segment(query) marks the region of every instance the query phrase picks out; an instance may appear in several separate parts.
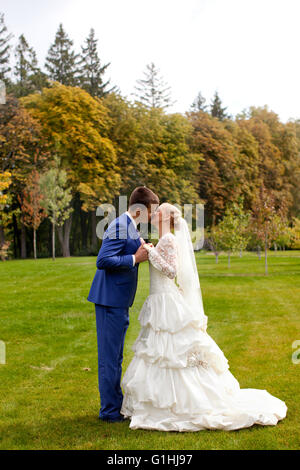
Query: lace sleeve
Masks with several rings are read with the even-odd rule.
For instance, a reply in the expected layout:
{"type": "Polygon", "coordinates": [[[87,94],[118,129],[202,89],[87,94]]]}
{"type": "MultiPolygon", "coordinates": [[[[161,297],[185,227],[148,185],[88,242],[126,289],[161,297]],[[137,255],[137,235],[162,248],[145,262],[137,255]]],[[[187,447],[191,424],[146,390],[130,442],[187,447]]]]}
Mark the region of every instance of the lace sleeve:
{"type": "Polygon", "coordinates": [[[171,279],[175,279],[177,272],[177,247],[174,235],[170,233],[161,238],[161,239],[157,245],[149,250],[149,260],[153,266],[164,274],[171,279]]]}

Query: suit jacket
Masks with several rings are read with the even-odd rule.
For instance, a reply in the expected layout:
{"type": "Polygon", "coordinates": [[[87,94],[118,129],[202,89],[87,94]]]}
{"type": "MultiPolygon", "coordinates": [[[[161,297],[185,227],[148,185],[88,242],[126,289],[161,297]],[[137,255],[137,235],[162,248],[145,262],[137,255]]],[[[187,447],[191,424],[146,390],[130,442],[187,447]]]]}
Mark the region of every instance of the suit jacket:
{"type": "Polygon", "coordinates": [[[137,287],[138,269],[138,263],[133,267],[133,256],[141,244],[140,235],[128,215],[124,213],[110,224],[104,235],[102,245],[99,251],[96,263],[97,269],[89,292],[88,301],[105,306],[129,308],[133,303],[137,287]]]}

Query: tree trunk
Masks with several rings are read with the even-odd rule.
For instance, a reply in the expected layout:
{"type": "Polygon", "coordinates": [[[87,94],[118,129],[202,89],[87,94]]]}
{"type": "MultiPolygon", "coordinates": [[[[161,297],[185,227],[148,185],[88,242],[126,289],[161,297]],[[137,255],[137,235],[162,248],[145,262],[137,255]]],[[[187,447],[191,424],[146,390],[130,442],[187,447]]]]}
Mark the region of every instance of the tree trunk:
{"type": "Polygon", "coordinates": [[[81,227],[82,245],[82,250],[86,250],[87,248],[87,235],[88,237],[87,228],[88,228],[87,223],[87,213],[80,209],[80,219],[81,227]]]}
{"type": "Polygon", "coordinates": [[[5,236],[3,226],[0,225],[0,248],[5,242],[5,236]]]}
{"type": "Polygon", "coordinates": [[[228,267],[230,267],[230,258],[231,254],[229,252],[228,257],[228,267]]]}
{"type": "Polygon", "coordinates": [[[13,215],[13,219],[14,237],[14,256],[16,259],[19,255],[21,251],[21,247],[20,236],[17,223],[16,215],[14,213],[13,215]]]}
{"type": "Polygon", "coordinates": [[[216,264],[218,264],[218,260],[219,254],[217,253],[215,253],[216,259],[216,264]]]}
{"type": "Polygon", "coordinates": [[[36,242],[36,229],[33,229],[33,247],[34,255],[34,259],[37,259],[37,255],[36,242]]]}
{"type": "Polygon", "coordinates": [[[240,258],[242,258],[242,250],[241,248],[239,255],[240,258]]]}
{"type": "Polygon", "coordinates": [[[52,258],[54,262],[55,260],[55,222],[53,222],[52,225],[52,258]]]}
{"type": "Polygon", "coordinates": [[[268,275],[268,269],[267,254],[267,250],[268,246],[267,243],[267,239],[265,242],[265,275],[268,275]]]}
{"type": "Polygon", "coordinates": [[[21,220],[21,257],[22,259],[26,259],[27,255],[26,248],[26,228],[23,222],[21,220]]]}
{"type": "Polygon", "coordinates": [[[257,248],[257,252],[259,259],[260,261],[261,259],[261,250],[259,245],[257,248]]]}
{"type": "Polygon", "coordinates": [[[70,257],[70,234],[72,223],[72,213],[71,216],[65,222],[63,226],[58,227],[58,233],[63,255],[63,257],[70,257]]]}

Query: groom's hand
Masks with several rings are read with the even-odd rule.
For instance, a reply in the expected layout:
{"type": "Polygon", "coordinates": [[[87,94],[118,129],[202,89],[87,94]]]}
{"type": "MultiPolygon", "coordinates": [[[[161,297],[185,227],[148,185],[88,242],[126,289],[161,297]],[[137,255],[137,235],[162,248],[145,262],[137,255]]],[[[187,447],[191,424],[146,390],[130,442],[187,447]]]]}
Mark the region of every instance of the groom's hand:
{"type": "Polygon", "coordinates": [[[135,254],[135,259],[136,263],[138,263],[143,262],[148,260],[148,252],[146,248],[144,246],[145,243],[144,240],[141,240],[142,242],[141,246],[140,246],[135,254]]]}

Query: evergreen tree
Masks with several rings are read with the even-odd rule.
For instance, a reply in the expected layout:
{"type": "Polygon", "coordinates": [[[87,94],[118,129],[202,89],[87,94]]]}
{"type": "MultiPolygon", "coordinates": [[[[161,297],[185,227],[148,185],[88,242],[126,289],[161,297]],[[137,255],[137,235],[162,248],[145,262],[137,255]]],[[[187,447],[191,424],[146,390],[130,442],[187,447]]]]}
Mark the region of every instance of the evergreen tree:
{"type": "Polygon", "coordinates": [[[114,86],[111,90],[105,90],[111,80],[103,81],[102,77],[110,63],[106,64],[102,66],[98,55],[97,46],[98,41],[95,37],[95,30],[92,28],[89,35],[85,41],[85,44],[80,48],[82,49],[80,63],[79,61],[80,69],[80,76],[79,80],[81,88],[87,91],[91,96],[100,98],[112,91],[116,91],[114,86]]]}
{"type": "Polygon", "coordinates": [[[159,71],[153,63],[147,65],[146,68],[147,69],[144,73],[146,79],[137,80],[138,86],[135,86],[136,93],[132,94],[138,98],[138,100],[150,108],[160,108],[164,109],[171,106],[176,102],[171,101],[170,89],[159,75],[159,71]]]}
{"type": "Polygon", "coordinates": [[[193,112],[197,112],[201,111],[205,112],[207,108],[207,105],[205,105],[206,101],[206,100],[202,95],[200,91],[197,96],[193,102],[191,106],[191,111],[193,112]]]}
{"type": "Polygon", "coordinates": [[[46,86],[46,78],[45,76],[38,67],[38,64],[35,51],[29,45],[23,34],[19,37],[19,41],[15,52],[16,64],[14,70],[14,74],[17,80],[16,84],[13,85],[13,91],[15,96],[20,97],[28,95],[37,89],[41,89],[43,85],[46,86]]]}
{"type": "Polygon", "coordinates": [[[4,21],[4,14],[0,12],[0,79],[8,83],[7,75],[11,69],[9,64],[10,58],[10,48],[11,50],[10,41],[14,35],[11,34],[7,34],[7,28],[4,21]]]}
{"type": "Polygon", "coordinates": [[[223,108],[222,106],[222,102],[217,92],[217,90],[211,103],[211,115],[216,118],[222,121],[228,117],[227,113],[226,112],[226,107],[223,108]]]}
{"type": "Polygon", "coordinates": [[[72,49],[73,45],[73,41],[69,39],[61,24],[60,23],[55,39],[48,52],[48,57],[47,55],[45,66],[48,72],[50,79],[57,81],[64,85],[75,86],[77,81],[77,59],[78,57],[72,49]]]}

